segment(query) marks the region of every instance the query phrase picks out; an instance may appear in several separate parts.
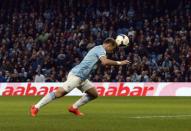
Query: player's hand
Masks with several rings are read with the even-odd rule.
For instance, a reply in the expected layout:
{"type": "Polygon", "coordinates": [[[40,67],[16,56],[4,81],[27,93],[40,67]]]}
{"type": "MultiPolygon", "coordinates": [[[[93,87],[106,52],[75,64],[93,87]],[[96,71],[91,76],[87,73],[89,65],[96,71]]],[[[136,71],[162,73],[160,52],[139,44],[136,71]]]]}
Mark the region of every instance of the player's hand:
{"type": "Polygon", "coordinates": [[[126,65],[131,63],[131,62],[127,60],[122,60],[124,61],[120,61],[120,65],[126,65]]]}

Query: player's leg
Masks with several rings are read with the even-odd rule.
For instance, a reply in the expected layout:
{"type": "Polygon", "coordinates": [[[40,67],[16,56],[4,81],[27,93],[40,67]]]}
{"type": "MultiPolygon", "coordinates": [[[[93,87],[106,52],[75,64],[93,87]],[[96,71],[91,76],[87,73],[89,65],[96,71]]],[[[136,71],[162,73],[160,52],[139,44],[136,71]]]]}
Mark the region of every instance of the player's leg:
{"type": "Polygon", "coordinates": [[[69,111],[75,114],[76,115],[80,116],[84,114],[80,112],[79,109],[82,105],[84,105],[93,100],[97,98],[98,97],[98,93],[96,89],[88,79],[88,81],[87,80],[83,86],[82,86],[80,90],[85,91],[85,94],[78,100],[69,108],[69,111]]]}
{"type": "Polygon", "coordinates": [[[64,88],[61,87],[56,90],[56,91],[49,93],[42,98],[38,103],[32,106],[30,112],[31,112],[31,116],[35,117],[37,114],[40,108],[44,106],[54,100],[63,96],[67,94],[68,92],[65,91],[64,88]]]}
{"type": "Polygon", "coordinates": [[[80,81],[80,79],[79,78],[74,76],[70,74],[69,74],[66,82],[64,82],[63,87],[58,88],[57,90],[48,94],[41,99],[38,103],[31,107],[31,114],[33,117],[36,116],[40,108],[44,106],[50,102],[56,99],[66,95],[66,94],[72,90],[77,86],[79,85],[80,81]]]}
{"type": "Polygon", "coordinates": [[[73,104],[74,109],[75,108],[78,108],[82,106],[83,105],[84,105],[92,100],[96,99],[98,96],[98,95],[97,91],[95,87],[91,87],[91,88],[87,90],[83,96],[77,101],[73,104]]]}
{"type": "Polygon", "coordinates": [[[35,107],[39,109],[43,106],[44,106],[53,100],[54,100],[63,96],[67,94],[68,92],[65,91],[63,87],[59,87],[57,90],[50,93],[44,96],[35,106],[35,107]]]}

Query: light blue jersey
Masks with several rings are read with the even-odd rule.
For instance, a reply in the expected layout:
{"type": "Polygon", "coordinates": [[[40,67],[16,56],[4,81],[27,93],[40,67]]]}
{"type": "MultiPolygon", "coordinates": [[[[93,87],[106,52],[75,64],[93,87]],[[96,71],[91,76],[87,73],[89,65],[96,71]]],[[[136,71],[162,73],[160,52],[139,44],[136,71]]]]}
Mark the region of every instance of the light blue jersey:
{"type": "Polygon", "coordinates": [[[105,56],[106,56],[106,52],[102,45],[98,45],[100,46],[96,46],[89,51],[79,65],[75,66],[71,71],[71,73],[79,77],[83,80],[86,80],[89,76],[92,70],[96,68],[98,62],[100,57],[105,56]]]}

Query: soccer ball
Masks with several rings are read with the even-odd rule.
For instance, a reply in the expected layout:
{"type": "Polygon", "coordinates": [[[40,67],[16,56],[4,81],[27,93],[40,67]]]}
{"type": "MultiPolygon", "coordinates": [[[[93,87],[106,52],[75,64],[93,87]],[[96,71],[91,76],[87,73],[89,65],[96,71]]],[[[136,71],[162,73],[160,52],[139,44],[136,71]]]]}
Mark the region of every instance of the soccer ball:
{"type": "Polygon", "coordinates": [[[115,40],[116,40],[117,46],[128,46],[129,42],[129,38],[125,35],[123,34],[121,34],[117,36],[115,40]]]}

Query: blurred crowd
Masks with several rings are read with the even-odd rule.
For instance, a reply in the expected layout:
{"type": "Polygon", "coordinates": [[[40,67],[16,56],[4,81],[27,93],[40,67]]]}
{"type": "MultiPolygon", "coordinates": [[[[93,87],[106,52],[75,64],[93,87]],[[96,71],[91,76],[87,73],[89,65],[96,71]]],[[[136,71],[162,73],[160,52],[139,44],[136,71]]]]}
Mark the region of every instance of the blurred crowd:
{"type": "Polygon", "coordinates": [[[130,39],[130,43],[128,47],[120,47],[112,54],[108,54],[109,58],[116,60],[129,59],[132,63],[127,66],[105,66],[100,65],[90,76],[90,80],[97,82],[170,82],[182,82],[191,81],[191,0],[154,0],[156,1],[145,0],[65,0],[2,0],[0,7],[0,82],[44,82],[42,81],[51,82],[65,81],[67,75],[71,68],[78,64],[92,47],[102,44],[103,40],[108,37],[115,37],[119,34],[124,34],[128,35],[130,39]]]}

